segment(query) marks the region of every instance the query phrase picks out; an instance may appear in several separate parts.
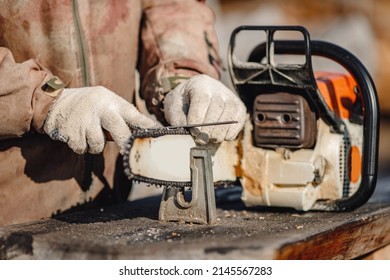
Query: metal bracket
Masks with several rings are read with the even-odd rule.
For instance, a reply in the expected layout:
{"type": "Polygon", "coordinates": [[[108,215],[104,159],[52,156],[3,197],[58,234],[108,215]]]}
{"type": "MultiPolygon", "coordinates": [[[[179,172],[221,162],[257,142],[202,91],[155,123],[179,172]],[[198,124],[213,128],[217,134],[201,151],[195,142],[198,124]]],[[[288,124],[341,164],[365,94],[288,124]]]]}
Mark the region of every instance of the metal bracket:
{"type": "Polygon", "coordinates": [[[203,224],[213,224],[216,220],[216,206],[215,199],[211,157],[209,148],[203,147],[195,147],[190,149],[190,160],[192,191],[192,196],[190,201],[187,201],[185,197],[185,188],[178,189],[165,186],[163,193],[159,211],[159,221],[170,221],[189,222],[203,224]]]}

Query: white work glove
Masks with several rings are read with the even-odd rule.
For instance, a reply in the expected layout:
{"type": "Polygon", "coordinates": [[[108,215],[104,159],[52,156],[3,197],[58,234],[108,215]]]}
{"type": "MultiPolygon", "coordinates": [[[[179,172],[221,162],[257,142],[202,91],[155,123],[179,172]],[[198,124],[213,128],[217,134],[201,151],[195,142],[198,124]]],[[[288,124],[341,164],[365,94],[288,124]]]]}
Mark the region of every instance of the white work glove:
{"type": "Polygon", "coordinates": [[[239,122],[236,124],[200,127],[191,129],[191,134],[195,137],[195,141],[200,144],[207,144],[209,141],[218,143],[225,140],[230,141],[235,139],[243,127],[246,116],[246,108],[242,101],[230,90],[219,81],[212,78],[206,75],[197,75],[177,86],[165,96],[164,103],[164,112],[166,120],[172,125],[177,126],[181,125],[228,121],[234,120],[239,122]]]}
{"type": "Polygon", "coordinates": [[[61,95],[52,106],[45,121],[43,129],[52,139],[66,142],[73,151],[79,154],[87,152],[95,154],[102,152],[106,141],[103,128],[109,132],[119,148],[122,154],[126,143],[131,134],[130,125],[145,128],[151,127],[155,125],[154,121],[141,114],[134,105],[128,102],[113,92],[101,86],[96,87],[91,87],[64,89],[61,95]]]}

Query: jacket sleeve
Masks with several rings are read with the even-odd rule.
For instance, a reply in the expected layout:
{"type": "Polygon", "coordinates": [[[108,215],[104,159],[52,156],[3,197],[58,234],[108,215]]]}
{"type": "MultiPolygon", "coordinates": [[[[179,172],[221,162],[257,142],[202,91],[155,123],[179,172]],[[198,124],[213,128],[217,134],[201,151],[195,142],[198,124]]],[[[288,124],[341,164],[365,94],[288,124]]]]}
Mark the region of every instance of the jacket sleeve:
{"type": "Polygon", "coordinates": [[[141,95],[145,100],[149,111],[157,116],[160,121],[164,121],[163,112],[163,103],[164,95],[181,82],[193,76],[200,74],[206,74],[216,79],[220,78],[219,67],[220,63],[217,38],[214,27],[215,17],[214,13],[203,1],[187,0],[143,0],[143,18],[141,28],[141,40],[139,64],[139,69],[141,80],[141,95]]]}
{"type": "Polygon", "coordinates": [[[51,105],[55,99],[56,95],[44,92],[42,87],[48,80],[52,78],[52,74],[39,65],[36,61],[30,60],[20,63],[16,63],[12,54],[9,49],[0,47],[0,139],[20,137],[34,128],[40,132],[45,118],[49,110],[51,105]]]}

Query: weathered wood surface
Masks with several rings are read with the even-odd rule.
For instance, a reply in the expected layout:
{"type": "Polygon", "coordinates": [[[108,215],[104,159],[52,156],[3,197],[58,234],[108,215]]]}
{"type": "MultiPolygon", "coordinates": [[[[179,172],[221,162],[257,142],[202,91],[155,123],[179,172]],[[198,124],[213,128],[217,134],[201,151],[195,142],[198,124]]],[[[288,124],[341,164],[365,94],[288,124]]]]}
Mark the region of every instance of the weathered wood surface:
{"type": "Polygon", "coordinates": [[[0,259],[325,259],[384,258],[388,256],[390,240],[390,152],[388,145],[390,138],[390,118],[382,119],[379,157],[380,167],[380,174],[376,191],[368,203],[355,211],[343,213],[311,212],[304,213],[285,209],[271,209],[267,208],[245,209],[239,201],[239,194],[232,192],[222,200],[217,200],[219,222],[212,226],[171,223],[163,223],[158,221],[159,198],[153,197],[103,209],[92,210],[60,216],[55,218],[27,224],[0,228],[0,259]],[[371,253],[380,248],[377,253],[371,253]]]}
{"type": "Polygon", "coordinates": [[[60,216],[55,218],[27,224],[0,228],[0,259],[347,259],[360,257],[390,243],[390,189],[386,182],[390,182],[384,178],[379,183],[376,191],[370,202],[355,211],[343,213],[311,212],[304,213],[288,209],[271,209],[267,208],[245,209],[238,199],[238,193],[230,190],[230,195],[234,199],[227,199],[224,193],[224,202],[217,197],[218,223],[214,226],[158,222],[159,196],[101,209],[92,210],[60,216]]]}

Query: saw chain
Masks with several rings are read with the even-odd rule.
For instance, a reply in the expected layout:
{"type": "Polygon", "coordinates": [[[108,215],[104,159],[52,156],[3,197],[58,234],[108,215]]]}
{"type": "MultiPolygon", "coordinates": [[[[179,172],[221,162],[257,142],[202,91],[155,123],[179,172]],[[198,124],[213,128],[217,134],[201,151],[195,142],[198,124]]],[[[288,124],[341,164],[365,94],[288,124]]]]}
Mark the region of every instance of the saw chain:
{"type": "MultiPolygon", "coordinates": [[[[123,161],[124,173],[129,180],[133,180],[135,182],[142,182],[147,184],[148,186],[163,187],[163,186],[172,189],[176,189],[181,190],[184,188],[192,188],[192,181],[171,181],[163,180],[147,177],[134,173],[131,168],[130,163],[130,153],[135,140],[135,139],[140,138],[155,138],[167,135],[189,135],[190,133],[189,129],[191,128],[207,126],[234,124],[238,121],[227,121],[223,122],[218,122],[198,124],[187,125],[179,126],[172,126],[157,128],[145,129],[133,126],[131,126],[132,134],[127,141],[124,152],[123,157],[123,161]]],[[[225,186],[227,184],[222,184],[225,186]]]]}

